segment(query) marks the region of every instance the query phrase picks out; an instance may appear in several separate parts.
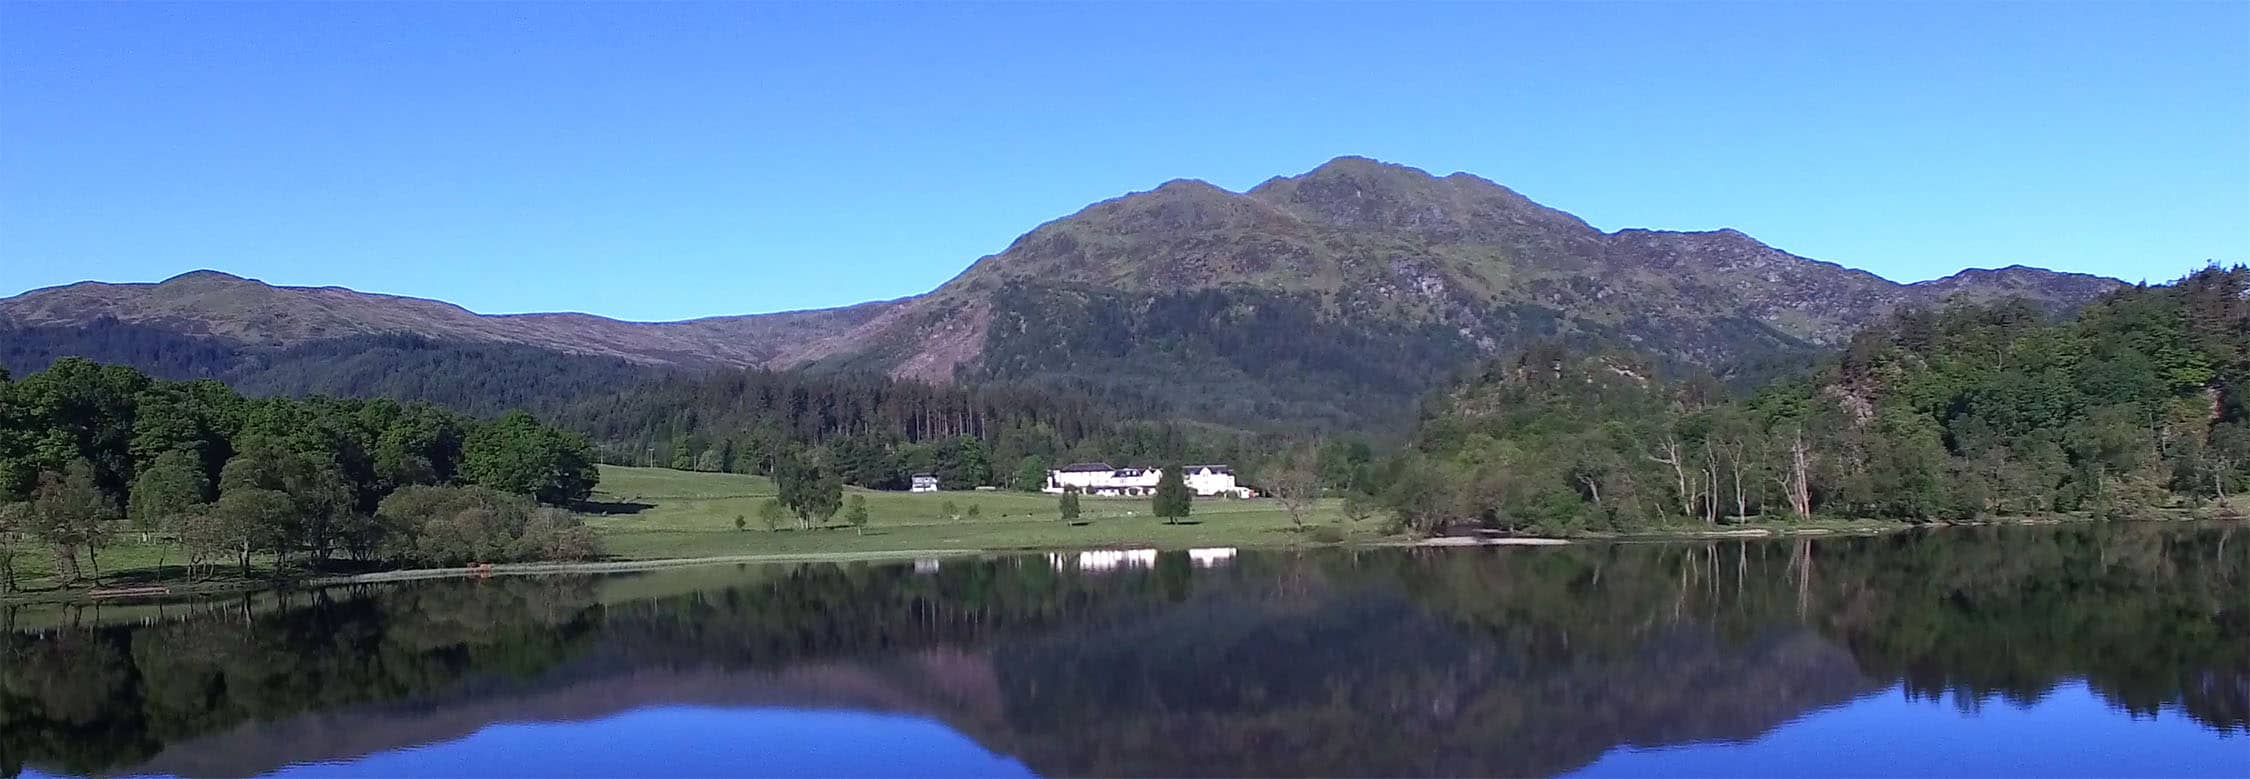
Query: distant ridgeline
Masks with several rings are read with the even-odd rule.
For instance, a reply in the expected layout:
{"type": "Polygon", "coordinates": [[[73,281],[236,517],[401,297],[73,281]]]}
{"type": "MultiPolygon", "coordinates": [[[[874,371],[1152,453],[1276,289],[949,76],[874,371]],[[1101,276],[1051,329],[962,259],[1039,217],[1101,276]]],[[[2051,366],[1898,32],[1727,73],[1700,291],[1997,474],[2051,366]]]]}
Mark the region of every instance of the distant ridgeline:
{"type": "Polygon", "coordinates": [[[1925,520],[2082,511],[2116,517],[2250,491],[2250,268],[2209,268],[2170,285],[2122,290],[2059,322],[2017,302],[1906,311],[1858,335],[1810,377],[1770,384],[1748,398],[1730,398],[1707,380],[1667,384],[1646,359],[1627,353],[1573,354],[1559,348],[1532,348],[1497,363],[1429,401],[1407,454],[1389,465],[1381,486],[1403,522],[1426,529],[1469,524],[1521,529],[1605,528],[1687,520],[1721,525],[1745,517],[1825,515],[1925,520]]]}

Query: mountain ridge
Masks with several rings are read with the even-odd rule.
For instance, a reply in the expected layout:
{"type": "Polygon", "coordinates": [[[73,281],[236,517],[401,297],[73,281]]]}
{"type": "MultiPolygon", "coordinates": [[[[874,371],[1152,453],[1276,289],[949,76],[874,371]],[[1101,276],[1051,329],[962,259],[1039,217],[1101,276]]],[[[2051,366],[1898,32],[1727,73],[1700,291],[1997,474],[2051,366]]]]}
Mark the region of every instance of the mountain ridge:
{"type": "Polygon", "coordinates": [[[1090,387],[1100,393],[1201,396],[1207,417],[1347,419],[1395,406],[1472,360],[1538,339],[1629,344],[1669,360],[1721,372],[1831,346],[1902,306],[2019,296],[2053,312],[2073,308],[2125,283],[2016,265],[1964,271],[1912,285],[1776,248],[1738,230],[1680,231],[1627,228],[1607,232],[1480,176],[1458,172],[1446,176],[1362,157],[1340,157],[1299,175],[1273,177],[1239,193],[1189,178],[1094,203],[1033,228],[927,293],[843,307],[659,322],[632,322],[584,313],[479,314],[448,302],[327,287],[280,287],[215,271],[194,271],[157,283],[82,282],[0,299],[0,326],[70,328],[108,319],[256,348],[287,348],[335,338],[401,333],[446,342],[507,344],[663,366],[873,371],[926,381],[995,380],[1090,387]],[[1337,396],[1372,392],[1369,402],[1337,396]]]}
{"type": "Polygon", "coordinates": [[[158,282],[82,282],[33,290],[0,301],[0,321],[21,326],[74,326],[105,318],[178,330],[190,335],[220,338],[247,345],[280,347],[355,335],[408,334],[442,339],[532,346],[588,355],[617,357],[648,364],[705,365],[755,364],[776,358],[782,350],[728,342],[733,338],[789,335],[795,329],[822,330],[826,324],[863,322],[900,301],[872,301],[843,307],[652,322],[633,321],[580,312],[479,313],[446,301],[328,286],[276,285],[212,269],[198,269],[158,282]]]}

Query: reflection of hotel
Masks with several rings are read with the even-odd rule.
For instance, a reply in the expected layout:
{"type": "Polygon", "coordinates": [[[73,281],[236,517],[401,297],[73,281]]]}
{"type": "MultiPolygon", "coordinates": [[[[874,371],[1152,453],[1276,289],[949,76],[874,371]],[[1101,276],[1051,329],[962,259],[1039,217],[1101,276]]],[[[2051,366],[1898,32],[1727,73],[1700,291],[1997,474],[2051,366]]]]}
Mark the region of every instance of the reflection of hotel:
{"type": "Polygon", "coordinates": [[[1192,562],[1199,567],[1212,567],[1232,561],[1236,554],[1236,549],[1231,547],[1224,548],[1201,548],[1188,550],[1188,554],[1192,562]]]}
{"type": "Polygon", "coordinates": [[[1082,571],[1108,571],[1126,567],[1152,567],[1157,560],[1157,549],[1098,549],[1072,553],[1049,553],[1048,558],[1051,565],[1059,569],[1068,566],[1074,566],[1082,571]]]}
{"type": "MultiPolygon", "coordinates": [[[[1154,567],[1160,553],[1155,549],[1098,549],[1072,553],[1048,553],[1049,564],[1058,569],[1073,566],[1084,572],[1104,572],[1127,568],[1139,568],[1154,567]]],[[[1235,547],[1201,548],[1188,550],[1186,554],[1194,566],[1207,568],[1214,567],[1231,562],[1237,554],[1235,547]]]]}
{"type": "MultiPolygon", "coordinates": [[[[1051,472],[1043,491],[1051,493],[1060,493],[1071,490],[1090,495],[1109,496],[1134,496],[1153,495],[1163,473],[1162,469],[1117,468],[1105,463],[1077,463],[1051,472]]],[[[1237,484],[1233,471],[1227,465],[1192,465],[1184,467],[1183,482],[1196,495],[1205,497],[1220,496],[1244,498],[1255,497],[1255,491],[1237,484]]]]}
{"type": "MultiPolygon", "coordinates": [[[[1103,549],[1082,551],[1075,555],[1076,567],[1082,571],[1107,571],[1125,567],[1153,567],[1157,557],[1157,549],[1133,549],[1125,550],[1103,549]]],[[[1050,559],[1058,568],[1062,565],[1064,554],[1051,554],[1050,559]]]]}

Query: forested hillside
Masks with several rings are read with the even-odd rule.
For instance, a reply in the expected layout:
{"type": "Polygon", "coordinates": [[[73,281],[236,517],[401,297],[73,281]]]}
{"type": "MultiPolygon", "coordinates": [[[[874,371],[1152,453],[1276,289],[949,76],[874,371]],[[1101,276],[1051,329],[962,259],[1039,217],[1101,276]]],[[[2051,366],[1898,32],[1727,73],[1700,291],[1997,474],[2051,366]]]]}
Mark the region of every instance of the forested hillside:
{"type": "Polygon", "coordinates": [[[2073,512],[2125,517],[2167,506],[2190,506],[2250,489],[2250,268],[2206,269],[2171,285],[2124,290],[2062,321],[2017,302],[1909,310],[1853,338],[1846,349],[1809,379],[1770,385],[1747,399],[1731,400],[1707,381],[1669,382],[1645,358],[1618,352],[1578,355],[1554,346],[1527,349],[1435,399],[1425,411],[1410,452],[1391,467],[1387,496],[1404,521],[1428,529],[1467,523],[1510,528],[1612,528],[1688,520],[1717,526],[1750,518],[1875,517],[1912,521],[2073,512]]]}
{"type": "Polygon", "coordinates": [[[219,339],[186,336],[165,329],[101,319],[80,326],[0,327],[0,368],[25,376],[68,356],[127,366],[164,380],[217,379],[250,396],[325,395],[427,402],[475,416],[493,416],[512,409],[548,411],[579,399],[670,376],[695,375],[689,369],[640,364],[619,358],[566,353],[505,343],[442,341],[409,334],[356,335],[273,349],[251,347],[219,339]]]}

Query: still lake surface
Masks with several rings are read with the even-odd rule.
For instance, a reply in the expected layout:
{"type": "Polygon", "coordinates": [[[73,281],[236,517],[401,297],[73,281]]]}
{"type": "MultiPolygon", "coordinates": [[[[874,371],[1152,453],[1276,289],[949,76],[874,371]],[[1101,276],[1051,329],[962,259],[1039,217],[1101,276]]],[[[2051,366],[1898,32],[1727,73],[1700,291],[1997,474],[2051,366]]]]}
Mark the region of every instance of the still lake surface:
{"type": "Polygon", "coordinates": [[[1007,557],[899,564],[724,566],[626,574],[453,580],[256,596],[209,604],[7,611],[0,653],[0,775],[540,776],[1527,775],[2250,776],[2250,526],[2123,524],[1941,530],[1880,537],[1552,547],[1007,557]]]}

